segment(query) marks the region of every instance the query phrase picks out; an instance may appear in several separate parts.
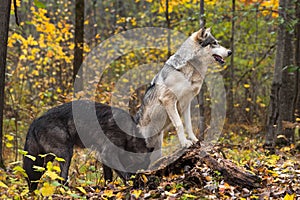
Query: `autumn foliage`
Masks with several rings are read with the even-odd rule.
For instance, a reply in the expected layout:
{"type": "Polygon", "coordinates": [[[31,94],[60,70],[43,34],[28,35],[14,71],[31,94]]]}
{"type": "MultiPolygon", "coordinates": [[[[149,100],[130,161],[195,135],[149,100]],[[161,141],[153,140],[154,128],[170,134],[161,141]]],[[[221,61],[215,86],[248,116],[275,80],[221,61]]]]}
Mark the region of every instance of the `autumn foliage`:
{"type": "MultiPolygon", "coordinates": [[[[21,167],[22,157],[27,153],[22,151],[28,127],[33,120],[51,107],[71,100],[73,96],[72,68],[74,45],[74,5],[72,1],[65,0],[57,1],[16,1],[23,20],[18,28],[12,21],[9,35],[6,80],[6,100],[4,130],[4,154],[7,170],[0,169],[0,199],[12,198],[21,199],[51,197],[55,199],[65,198],[84,199],[93,197],[107,199],[179,198],[184,199],[227,199],[231,198],[254,199],[273,197],[277,199],[294,199],[300,197],[299,182],[300,172],[299,151],[295,144],[279,148],[275,154],[269,154],[263,147],[263,123],[265,122],[275,55],[277,25],[283,21],[278,16],[279,0],[236,0],[236,12],[233,18],[231,11],[231,1],[205,0],[205,15],[207,22],[206,26],[212,28],[214,34],[224,46],[230,46],[232,20],[234,20],[236,29],[234,43],[234,79],[229,75],[230,61],[224,66],[219,67],[209,73],[220,73],[224,78],[225,87],[233,84],[234,103],[234,117],[234,123],[225,125],[222,136],[216,146],[223,155],[237,164],[260,176],[264,184],[262,188],[251,190],[224,182],[220,172],[210,170],[206,165],[201,165],[201,173],[205,178],[200,186],[193,183],[183,183],[184,170],[180,173],[161,178],[158,188],[134,188],[134,181],[125,186],[118,177],[111,183],[105,185],[101,171],[101,166],[95,158],[94,152],[78,150],[74,153],[70,174],[70,186],[61,185],[60,180],[58,163],[64,161],[59,158],[54,162],[47,163],[45,168],[36,169],[45,172],[34,198],[28,191],[25,180],[26,175],[21,167]]],[[[166,27],[166,3],[168,2],[171,29],[181,32],[187,36],[199,28],[199,0],[181,0],[111,1],[86,1],[84,56],[86,57],[93,48],[117,33],[139,27],[166,27]]],[[[115,84],[123,74],[139,65],[165,61],[169,54],[167,47],[163,49],[146,49],[134,50],[120,57],[108,66],[101,83],[95,82],[89,83],[97,85],[98,92],[91,98],[102,103],[110,103],[115,84]]],[[[206,123],[209,124],[211,103],[213,100],[206,89],[204,102],[206,123]]],[[[133,88],[127,98],[133,99],[135,107],[139,106],[144,88],[140,91],[133,88]]],[[[163,146],[176,147],[177,142],[172,131],[163,146]]],[[[299,117],[294,129],[299,138],[299,117]]],[[[154,74],[144,74],[151,80],[154,74]]],[[[151,180],[144,178],[145,185],[151,180]]],[[[76,98],[84,95],[80,92],[76,98]]],[[[130,82],[127,78],[122,82],[130,82]]]]}

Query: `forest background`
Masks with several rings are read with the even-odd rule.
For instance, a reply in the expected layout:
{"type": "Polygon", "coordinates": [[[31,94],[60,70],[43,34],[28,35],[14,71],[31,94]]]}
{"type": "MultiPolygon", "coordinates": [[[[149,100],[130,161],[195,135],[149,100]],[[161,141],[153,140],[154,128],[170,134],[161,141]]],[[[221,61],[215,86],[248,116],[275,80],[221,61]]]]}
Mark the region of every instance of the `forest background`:
{"type": "MultiPolygon", "coordinates": [[[[5,77],[5,94],[2,155],[7,171],[1,171],[0,188],[10,188],[1,192],[2,198],[17,195],[25,197],[29,193],[21,187],[25,182],[21,169],[22,151],[28,127],[34,119],[52,107],[72,100],[73,94],[74,67],[78,63],[74,57],[78,48],[83,50],[83,58],[87,56],[91,50],[102,42],[119,33],[136,28],[149,27],[162,27],[181,32],[187,36],[200,29],[199,19],[205,19],[206,27],[212,27],[212,32],[222,45],[231,48],[234,53],[225,66],[220,66],[210,73],[222,73],[226,91],[227,114],[223,133],[217,146],[231,159],[242,166],[249,165],[252,170],[256,169],[267,183],[285,184],[283,188],[277,187],[273,190],[280,197],[300,195],[299,187],[300,168],[299,155],[300,91],[299,71],[300,61],[300,24],[299,20],[300,0],[286,0],[238,0],[226,1],[205,0],[201,12],[199,0],[160,0],[130,0],[86,1],[78,7],[75,2],[66,0],[52,1],[27,0],[21,1],[17,0],[16,5],[12,4],[7,53],[7,63],[5,77]],[[83,44],[75,45],[74,41],[77,30],[75,25],[77,21],[75,17],[81,9],[84,14],[83,44]],[[15,15],[16,7],[20,25],[17,25],[15,15]]],[[[172,53],[169,45],[164,48],[156,49],[142,49],[125,54],[110,64],[105,73],[105,77],[98,86],[98,90],[93,99],[103,103],[110,103],[115,84],[126,72],[142,64],[166,61],[172,53]]],[[[86,164],[88,159],[78,152],[72,169],[77,176],[70,180],[78,188],[74,190],[70,189],[58,190],[58,186],[52,180],[41,188],[40,195],[46,196],[55,193],[65,194],[73,196],[87,194],[85,186],[100,184],[97,164],[92,159],[86,164]]],[[[197,129],[197,134],[201,136],[209,127],[211,98],[205,85],[198,99],[201,103],[200,109],[204,122],[197,129]]],[[[216,186],[214,190],[220,198],[232,195],[223,192],[227,190],[235,191],[235,187],[218,180],[212,180],[216,186]]],[[[135,88],[130,95],[133,114],[139,105],[146,86],[139,88],[135,88]]],[[[133,189],[134,198],[147,194],[133,189]]],[[[188,198],[193,198],[199,193],[187,191],[188,198]]],[[[76,92],[76,97],[85,96],[84,92],[76,92]]],[[[147,75],[150,82],[155,73],[147,75]]],[[[130,81],[124,78],[123,82],[130,81]]],[[[119,194],[115,192],[111,196],[119,194]]]]}

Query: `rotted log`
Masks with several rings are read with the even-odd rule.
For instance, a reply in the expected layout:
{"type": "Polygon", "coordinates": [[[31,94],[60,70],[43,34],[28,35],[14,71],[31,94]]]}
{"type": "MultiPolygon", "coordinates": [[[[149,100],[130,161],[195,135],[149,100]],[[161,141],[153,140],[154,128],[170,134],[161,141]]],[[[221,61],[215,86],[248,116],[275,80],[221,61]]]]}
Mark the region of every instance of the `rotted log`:
{"type": "Polygon", "coordinates": [[[261,186],[261,181],[260,177],[249,171],[237,165],[231,161],[222,157],[215,152],[218,150],[204,150],[199,143],[187,149],[181,149],[168,156],[163,157],[154,163],[149,171],[142,174],[150,181],[145,182],[145,178],[141,179],[141,176],[136,176],[137,180],[136,184],[139,185],[147,186],[151,188],[155,188],[160,181],[162,176],[167,176],[171,174],[184,174],[182,181],[187,182],[191,182],[201,185],[204,180],[205,182],[205,177],[201,176],[201,165],[206,164],[211,170],[220,172],[223,179],[228,183],[232,185],[248,188],[248,189],[257,188],[261,186]]]}

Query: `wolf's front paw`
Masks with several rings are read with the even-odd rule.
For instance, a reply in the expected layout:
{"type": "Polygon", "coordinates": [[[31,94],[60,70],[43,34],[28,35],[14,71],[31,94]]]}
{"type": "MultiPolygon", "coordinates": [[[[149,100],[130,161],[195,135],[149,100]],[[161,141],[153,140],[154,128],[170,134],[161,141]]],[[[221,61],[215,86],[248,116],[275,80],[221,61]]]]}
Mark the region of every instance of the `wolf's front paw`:
{"type": "Polygon", "coordinates": [[[194,142],[192,143],[197,143],[198,141],[198,140],[195,135],[190,135],[188,138],[194,142]]]}
{"type": "Polygon", "coordinates": [[[181,146],[187,148],[188,148],[193,145],[193,142],[189,140],[185,139],[185,140],[181,142],[181,146]]]}

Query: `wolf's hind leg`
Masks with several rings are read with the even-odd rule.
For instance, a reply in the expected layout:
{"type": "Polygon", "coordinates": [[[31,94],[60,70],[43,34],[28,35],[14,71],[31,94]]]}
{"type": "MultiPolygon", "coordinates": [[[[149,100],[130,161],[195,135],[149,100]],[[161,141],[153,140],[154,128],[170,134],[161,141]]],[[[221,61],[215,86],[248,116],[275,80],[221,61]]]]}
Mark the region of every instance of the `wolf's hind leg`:
{"type": "Polygon", "coordinates": [[[104,164],[102,164],[103,168],[104,180],[108,182],[111,182],[113,177],[113,174],[112,169],[104,164]]]}
{"type": "Polygon", "coordinates": [[[44,172],[39,172],[34,170],[33,166],[36,166],[43,167],[44,163],[44,159],[37,155],[35,161],[34,161],[29,158],[25,157],[24,156],[23,167],[26,172],[28,176],[27,180],[29,188],[29,189],[31,192],[37,189],[38,185],[38,181],[41,177],[43,173],[44,172]]]}
{"type": "Polygon", "coordinates": [[[73,147],[69,148],[63,149],[59,149],[59,152],[54,152],[57,157],[62,158],[66,161],[60,161],[59,163],[61,171],[60,176],[65,179],[62,181],[65,185],[68,179],[68,175],[69,169],[71,162],[71,161],[73,154],[73,147]]]}
{"type": "Polygon", "coordinates": [[[193,142],[197,142],[198,140],[195,135],[192,128],[191,116],[190,109],[190,104],[191,106],[190,102],[188,106],[183,112],[184,124],[185,124],[186,130],[188,134],[188,138],[192,140],[193,142]]]}

